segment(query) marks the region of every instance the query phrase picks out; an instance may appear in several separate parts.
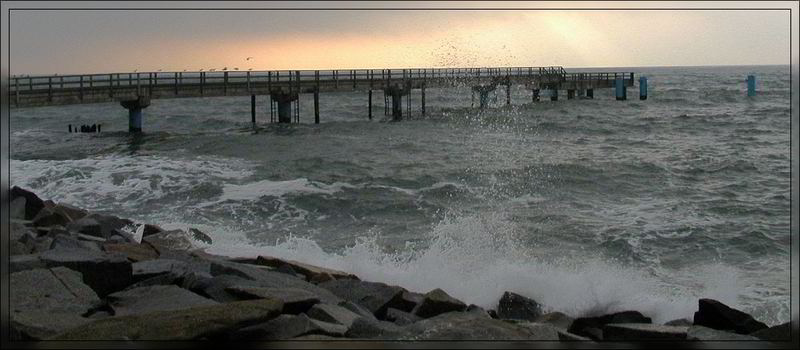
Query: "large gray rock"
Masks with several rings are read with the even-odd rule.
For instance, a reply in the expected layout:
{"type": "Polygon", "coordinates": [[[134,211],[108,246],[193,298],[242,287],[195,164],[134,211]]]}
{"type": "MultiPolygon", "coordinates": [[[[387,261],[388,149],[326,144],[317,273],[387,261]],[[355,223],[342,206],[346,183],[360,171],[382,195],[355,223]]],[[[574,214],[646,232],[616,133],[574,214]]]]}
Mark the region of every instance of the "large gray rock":
{"type": "Polygon", "coordinates": [[[374,314],[368,310],[364,307],[356,303],[349,301],[344,300],[340,302],[339,301],[338,305],[356,314],[369,320],[377,320],[374,314]]]}
{"type": "Polygon", "coordinates": [[[683,318],[681,319],[677,319],[666,322],[664,325],[671,326],[691,326],[693,322],[687,319],[683,318]]]}
{"type": "Polygon", "coordinates": [[[101,253],[102,249],[98,243],[91,241],[81,240],[76,237],[71,236],[64,234],[58,234],[53,237],[53,239],[49,249],[83,249],[96,251],[101,253]]]}
{"type": "Polygon", "coordinates": [[[84,282],[92,288],[101,298],[109,294],[123,289],[132,283],[132,272],[131,263],[123,255],[106,253],[82,249],[55,249],[41,253],[39,257],[47,267],[64,266],[82,273],[84,282]]]}
{"type": "Polygon", "coordinates": [[[101,301],[91,288],[82,283],[81,273],[62,267],[58,267],[51,269],[35,269],[10,273],[10,296],[9,301],[11,321],[12,336],[17,339],[44,339],[70,328],[75,327],[90,321],[82,316],[101,301]]]}
{"type": "Polygon", "coordinates": [[[786,323],[768,328],[760,330],[750,334],[750,336],[753,336],[763,340],[774,341],[791,341],[791,322],[786,322],[786,323]]]}
{"type": "Polygon", "coordinates": [[[400,302],[394,306],[396,309],[401,310],[407,312],[412,312],[418,305],[422,303],[424,299],[424,295],[419,293],[408,291],[404,291],[401,296],[400,302]]]}
{"type": "Polygon", "coordinates": [[[284,306],[282,313],[287,314],[297,314],[305,312],[320,301],[319,297],[315,294],[307,290],[296,288],[280,288],[260,287],[236,285],[224,289],[228,292],[238,297],[242,300],[266,298],[280,300],[284,306]]]}
{"type": "Polygon", "coordinates": [[[26,199],[20,196],[16,198],[9,203],[10,219],[15,220],[25,220],[25,211],[26,199]]]}
{"type": "Polygon", "coordinates": [[[66,227],[67,230],[82,233],[88,235],[99,237],[108,238],[103,235],[102,227],[96,219],[89,217],[83,217],[83,218],[73,221],[67,224],[66,227]]]}
{"type": "Polygon", "coordinates": [[[572,342],[581,341],[592,341],[592,339],[585,337],[579,336],[562,330],[558,330],[558,336],[560,341],[568,341],[572,342]]]}
{"type": "Polygon", "coordinates": [[[142,237],[146,237],[155,234],[165,231],[165,230],[160,227],[156,225],[150,224],[144,224],[143,230],[142,237]]]}
{"type": "Polygon", "coordinates": [[[42,269],[47,267],[45,263],[39,259],[39,254],[27,254],[25,255],[12,255],[9,259],[9,273],[11,273],[35,269],[42,269]]]}
{"type": "MultiPolygon", "coordinates": [[[[498,340],[545,340],[558,341],[558,331],[552,326],[541,324],[528,324],[522,325],[484,317],[476,313],[456,312],[450,312],[417,322],[404,327],[400,335],[396,339],[403,340],[481,340],[485,341],[498,340]]],[[[390,336],[383,339],[391,338],[395,339],[390,336]]]]}
{"type": "Polygon", "coordinates": [[[219,304],[218,302],[208,299],[182,288],[172,285],[163,286],[158,285],[154,286],[136,288],[110,294],[107,298],[109,305],[114,312],[114,316],[122,316],[134,314],[141,314],[159,311],[178,310],[219,304]]]}
{"type": "Polygon", "coordinates": [[[62,226],[67,225],[70,221],[69,217],[62,213],[54,210],[50,208],[44,207],[39,212],[32,220],[33,225],[37,227],[53,226],[58,225],[62,226]]]}
{"type": "Polygon", "coordinates": [[[162,311],[101,319],[69,330],[51,339],[58,340],[175,340],[223,339],[227,334],[248,325],[264,322],[279,316],[282,305],[279,301],[269,299],[244,301],[180,310],[162,311]]]}
{"type": "Polygon", "coordinates": [[[360,317],[354,320],[351,324],[345,335],[349,338],[380,339],[397,339],[403,334],[403,328],[391,322],[378,320],[374,318],[360,317]]]}
{"type": "Polygon", "coordinates": [[[334,278],[335,279],[358,279],[355,275],[345,272],[307,264],[296,261],[276,258],[268,256],[259,256],[255,259],[241,259],[241,262],[272,267],[277,269],[282,266],[286,266],[290,267],[295,271],[305,276],[306,280],[310,281],[313,279],[321,280],[322,279],[327,279],[326,275],[334,278]]]}
{"type": "Polygon", "coordinates": [[[9,194],[10,200],[13,201],[18,198],[21,197],[25,198],[25,220],[32,220],[44,206],[43,201],[35,194],[29,191],[16,186],[14,186],[10,189],[9,194]]]}
{"type": "Polygon", "coordinates": [[[9,229],[10,237],[8,238],[12,241],[19,241],[24,243],[26,241],[37,237],[38,236],[36,232],[22,222],[18,220],[13,220],[10,222],[9,229]]]}
{"type": "Polygon", "coordinates": [[[212,238],[207,234],[195,228],[191,228],[190,227],[189,232],[194,239],[202,242],[208,244],[212,244],[212,238]]]}
{"type": "Polygon", "coordinates": [[[193,266],[186,262],[172,259],[153,259],[132,263],[133,280],[137,282],[154,277],[161,274],[170,273],[181,275],[192,271],[209,273],[203,270],[204,265],[193,266]]]}
{"type": "Polygon", "coordinates": [[[753,336],[739,334],[731,332],[722,331],[702,326],[698,326],[690,326],[687,331],[686,340],[705,341],[749,341],[751,340],[760,341],[760,339],[753,336]]]}
{"type": "Polygon", "coordinates": [[[694,325],[704,326],[710,328],[720,330],[732,330],[737,333],[742,334],[749,334],[768,327],[767,325],[754,319],[752,316],[741,311],[731,308],[724,304],[716,300],[710,299],[699,299],[699,309],[694,315],[694,325]]]}
{"type": "Polygon", "coordinates": [[[342,325],[349,328],[355,320],[361,316],[341,306],[329,304],[316,304],[309,309],[306,313],[309,317],[321,321],[342,325]]]}
{"type": "Polygon", "coordinates": [[[146,242],[152,246],[158,251],[167,250],[187,251],[193,249],[194,245],[186,232],[178,229],[178,230],[163,231],[156,234],[151,235],[142,238],[142,243],[146,242]]]}
{"type": "Polygon", "coordinates": [[[549,324],[560,330],[567,331],[573,323],[574,319],[561,312],[552,312],[539,316],[533,321],[537,323],[542,323],[549,324]]]}
{"type": "Polygon", "coordinates": [[[322,283],[317,286],[327,289],[342,299],[354,302],[364,307],[374,314],[378,319],[383,319],[389,307],[394,307],[402,304],[401,296],[405,290],[400,287],[392,286],[382,283],[361,281],[352,279],[341,279],[322,283]]]}
{"type": "Polygon", "coordinates": [[[531,321],[542,315],[542,308],[536,301],[514,293],[506,291],[501,298],[498,305],[497,314],[500,319],[512,319],[527,320],[531,321]]]}
{"type": "Polygon", "coordinates": [[[212,276],[227,275],[239,276],[256,282],[254,286],[277,288],[296,288],[308,291],[318,296],[320,301],[333,304],[338,303],[342,299],[330,291],[319,286],[285,274],[258,267],[237,263],[219,260],[211,260],[210,272],[212,276]]]}
{"type": "Polygon", "coordinates": [[[646,317],[637,311],[626,311],[595,317],[585,317],[574,319],[567,332],[581,336],[588,337],[594,340],[603,340],[602,331],[603,327],[608,324],[631,323],[652,323],[652,320],[648,317],[646,317]]]}
{"type": "Polygon", "coordinates": [[[284,314],[264,323],[243,328],[231,334],[230,338],[233,340],[285,340],[305,335],[315,334],[333,336],[343,336],[347,329],[341,325],[337,325],[312,319],[303,314],[297,315],[290,315],[284,314]]]}
{"type": "Polygon", "coordinates": [[[423,319],[422,317],[406,312],[393,308],[388,308],[386,313],[385,320],[396,324],[399,326],[403,326],[411,324],[419,321],[423,319]]]}
{"type": "Polygon", "coordinates": [[[445,292],[438,288],[437,288],[425,294],[421,303],[415,307],[412,313],[413,314],[422,318],[429,318],[444,313],[454,311],[464,311],[468,305],[450,296],[445,292]]]}
{"type": "Polygon", "coordinates": [[[623,324],[608,324],[603,327],[603,341],[627,341],[650,340],[685,340],[689,327],[687,326],[671,326],[651,324],[644,324],[627,323],[623,324]]]}
{"type": "Polygon", "coordinates": [[[68,217],[70,221],[78,220],[88,215],[87,211],[83,209],[75,207],[65,203],[59,203],[54,206],[53,210],[62,214],[68,217]]]}
{"type": "Polygon", "coordinates": [[[103,245],[103,250],[110,253],[119,253],[125,256],[129,260],[133,262],[137,262],[155,259],[159,257],[159,253],[151,246],[147,244],[123,243],[107,243],[103,245]]]}

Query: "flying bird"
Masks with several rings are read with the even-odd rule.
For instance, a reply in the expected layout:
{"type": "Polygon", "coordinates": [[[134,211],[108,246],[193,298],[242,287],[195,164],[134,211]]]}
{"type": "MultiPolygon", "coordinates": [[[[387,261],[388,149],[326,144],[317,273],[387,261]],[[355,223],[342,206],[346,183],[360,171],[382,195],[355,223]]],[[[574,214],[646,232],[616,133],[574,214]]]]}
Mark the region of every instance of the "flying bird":
{"type": "Polygon", "coordinates": [[[247,57],[246,60],[248,60],[248,61],[252,59],[254,57],[247,57]]]}
{"type": "Polygon", "coordinates": [[[229,68],[225,67],[221,70],[225,71],[229,68]]]}

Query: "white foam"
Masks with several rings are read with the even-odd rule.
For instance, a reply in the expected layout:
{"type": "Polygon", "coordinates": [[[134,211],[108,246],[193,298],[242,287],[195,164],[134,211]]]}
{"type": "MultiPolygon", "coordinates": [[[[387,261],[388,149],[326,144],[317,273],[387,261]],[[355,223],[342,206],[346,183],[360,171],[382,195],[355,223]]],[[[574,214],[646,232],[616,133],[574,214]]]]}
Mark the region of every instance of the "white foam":
{"type": "Polygon", "coordinates": [[[291,194],[305,193],[333,194],[340,191],[344,188],[355,188],[355,186],[345,183],[338,182],[328,185],[321,182],[311,181],[305,178],[299,178],[294,180],[278,181],[263,180],[240,185],[234,184],[225,184],[222,196],[220,196],[219,201],[255,200],[266,196],[281,197],[291,194]]]}
{"type": "Polygon", "coordinates": [[[683,284],[669,283],[644,271],[624,267],[589,255],[564,257],[561,261],[541,261],[528,249],[523,249],[516,237],[516,227],[500,213],[489,214],[445,219],[431,230],[430,244],[424,248],[408,246],[399,253],[384,253],[378,233],[370,233],[357,239],[355,244],[338,253],[326,252],[314,240],[293,236],[272,245],[255,245],[236,234],[228,233],[208,249],[211,253],[232,256],[268,255],[351,272],[366,280],[398,285],[417,292],[426,292],[434,288],[441,288],[451,295],[467,303],[472,303],[488,308],[496,308],[499,298],[504,291],[511,291],[533,298],[550,310],[557,310],[575,316],[636,309],[653,318],[655,322],[664,322],[678,318],[692,319],[699,298],[704,297],[717,299],[733,307],[741,308],[739,294],[746,291],[735,270],[721,265],[696,268],[686,274],[690,281],[683,284]]]}

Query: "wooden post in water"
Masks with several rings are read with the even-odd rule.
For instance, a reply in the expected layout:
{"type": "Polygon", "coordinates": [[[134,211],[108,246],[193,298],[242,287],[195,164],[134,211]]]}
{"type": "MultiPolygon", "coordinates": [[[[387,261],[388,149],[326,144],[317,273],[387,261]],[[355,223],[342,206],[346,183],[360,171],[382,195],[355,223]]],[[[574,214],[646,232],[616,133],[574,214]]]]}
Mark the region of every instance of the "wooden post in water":
{"type": "Polygon", "coordinates": [[[251,95],[251,121],[253,126],[255,127],[256,123],[256,95],[251,95]]]}
{"type": "Polygon", "coordinates": [[[425,99],[426,95],[425,94],[425,85],[424,82],[421,88],[421,112],[422,116],[425,116],[426,112],[425,106],[426,108],[425,99]]]}
{"type": "Polygon", "coordinates": [[[319,107],[319,89],[314,90],[314,106],[315,124],[319,124],[320,122],[319,107]]]}
{"type": "Polygon", "coordinates": [[[368,116],[369,120],[372,120],[372,90],[370,89],[368,93],[368,116]]]}

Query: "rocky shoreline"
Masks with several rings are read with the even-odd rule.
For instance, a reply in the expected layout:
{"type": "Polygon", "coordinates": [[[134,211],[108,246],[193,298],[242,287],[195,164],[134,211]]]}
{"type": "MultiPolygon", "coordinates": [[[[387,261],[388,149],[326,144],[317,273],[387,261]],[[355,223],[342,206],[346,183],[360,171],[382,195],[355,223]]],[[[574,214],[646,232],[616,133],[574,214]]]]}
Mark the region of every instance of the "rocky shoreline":
{"type": "Polygon", "coordinates": [[[151,224],[135,225],[131,220],[94,213],[66,204],[43,200],[31,192],[14,186],[10,191],[10,323],[12,340],[259,340],[331,341],[336,340],[491,340],[592,342],[615,341],[790,341],[791,323],[770,327],[747,314],[711,299],[700,299],[693,320],[682,319],[654,325],[649,317],[635,310],[574,318],[559,312],[543,313],[544,306],[511,290],[504,293],[493,311],[461,302],[438,288],[422,294],[396,286],[362,280],[349,273],[271,257],[234,258],[212,255],[193,247],[193,239],[212,244],[211,237],[196,229],[167,231],[151,224]]]}

